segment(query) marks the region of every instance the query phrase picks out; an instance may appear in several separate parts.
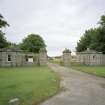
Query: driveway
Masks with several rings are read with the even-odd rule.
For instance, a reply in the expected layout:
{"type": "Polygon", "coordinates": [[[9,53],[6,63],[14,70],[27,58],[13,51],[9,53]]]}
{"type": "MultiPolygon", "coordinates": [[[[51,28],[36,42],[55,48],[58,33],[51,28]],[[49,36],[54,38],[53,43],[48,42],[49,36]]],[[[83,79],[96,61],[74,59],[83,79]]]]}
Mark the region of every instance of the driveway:
{"type": "Polygon", "coordinates": [[[78,71],[74,70],[70,68],[62,67],[58,65],[54,64],[48,64],[50,68],[59,74],[61,78],[61,83],[60,83],[62,91],[55,96],[54,96],[46,101],[40,104],[41,105],[105,105],[105,78],[98,77],[91,75],[78,71]]]}

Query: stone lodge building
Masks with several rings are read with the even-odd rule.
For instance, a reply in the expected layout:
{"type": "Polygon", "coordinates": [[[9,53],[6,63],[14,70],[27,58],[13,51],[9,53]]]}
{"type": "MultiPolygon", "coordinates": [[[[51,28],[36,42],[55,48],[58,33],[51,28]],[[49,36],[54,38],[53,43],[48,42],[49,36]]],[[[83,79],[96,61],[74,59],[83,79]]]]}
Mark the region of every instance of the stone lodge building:
{"type": "Polygon", "coordinates": [[[42,50],[41,48],[39,54],[36,54],[29,52],[21,50],[19,50],[11,48],[12,49],[0,49],[0,67],[9,67],[20,66],[24,66],[39,65],[46,65],[47,61],[47,51],[43,48],[42,50]]]}
{"type": "Polygon", "coordinates": [[[105,55],[103,54],[101,53],[103,52],[99,52],[92,50],[91,51],[88,47],[87,50],[83,52],[79,52],[75,53],[77,54],[77,63],[81,64],[90,65],[105,65],[105,55]]]}

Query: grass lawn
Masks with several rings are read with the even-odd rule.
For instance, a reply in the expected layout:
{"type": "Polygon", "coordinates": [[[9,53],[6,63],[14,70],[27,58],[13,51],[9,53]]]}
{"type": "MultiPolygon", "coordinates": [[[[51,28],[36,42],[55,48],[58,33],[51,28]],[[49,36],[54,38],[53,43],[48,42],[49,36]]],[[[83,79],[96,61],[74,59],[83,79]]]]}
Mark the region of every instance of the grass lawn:
{"type": "Polygon", "coordinates": [[[35,105],[40,102],[46,99],[50,96],[52,96],[58,92],[59,88],[59,77],[47,67],[16,67],[14,68],[0,68],[0,105],[8,105],[8,101],[11,99],[16,97],[20,99],[21,104],[19,105],[35,105]]]}
{"type": "Polygon", "coordinates": [[[77,70],[78,70],[88,73],[93,74],[98,76],[105,77],[105,66],[92,66],[78,65],[73,66],[75,65],[71,66],[73,68],[77,70]]]}

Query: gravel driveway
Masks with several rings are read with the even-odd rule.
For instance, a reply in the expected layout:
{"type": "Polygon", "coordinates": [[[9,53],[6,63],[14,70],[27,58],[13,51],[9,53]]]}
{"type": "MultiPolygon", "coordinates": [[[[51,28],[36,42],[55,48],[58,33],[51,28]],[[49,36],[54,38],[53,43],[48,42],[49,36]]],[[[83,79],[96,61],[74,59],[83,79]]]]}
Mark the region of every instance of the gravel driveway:
{"type": "Polygon", "coordinates": [[[105,105],[105,78],[102,78],[91,75],[78,71],[74,70],[70,68],[62,67],[55,64],[48,64],[50,68],[59,74],[61,78],[61,85],[62,91],[55,96],[40,104],[41,105],[105,105]]]}

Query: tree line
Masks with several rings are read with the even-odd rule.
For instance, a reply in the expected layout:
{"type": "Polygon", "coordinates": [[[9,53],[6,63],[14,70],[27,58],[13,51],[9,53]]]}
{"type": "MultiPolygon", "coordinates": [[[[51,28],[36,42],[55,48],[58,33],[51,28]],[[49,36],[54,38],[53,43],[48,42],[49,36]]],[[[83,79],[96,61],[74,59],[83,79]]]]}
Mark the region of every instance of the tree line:
{"type": "Polygon", "coordinates": [[[5,38],[5,33],[3,32],[3,28],[6,28],[6,26],[10,26],[7,22],[7,20],[6,22],[4,18],[0,13],[0,49],[5,48],[15,48],[29,51],[30,52],[38,53],[40,49],[41,48],[45,48],[46,46],[46,45],[43,39],[40,35],[36,34],[30,34],[25,38],[23,39],[21,43],[18,44],[7,41],[6,36],[5,38]]]}
{"type": "Polygon", "coordinates": [[[88,30],[87,29],[81,38],[80,39],[78,43],[77,41],[77,44],[76,51],[79,52],[85,51],[87,48],[91,48],[89,49],[104,53],[105,55],[105,15],[102,15],[99,22],[97,23],[100,25],[96,28],[92,28],[88,30]]]}

